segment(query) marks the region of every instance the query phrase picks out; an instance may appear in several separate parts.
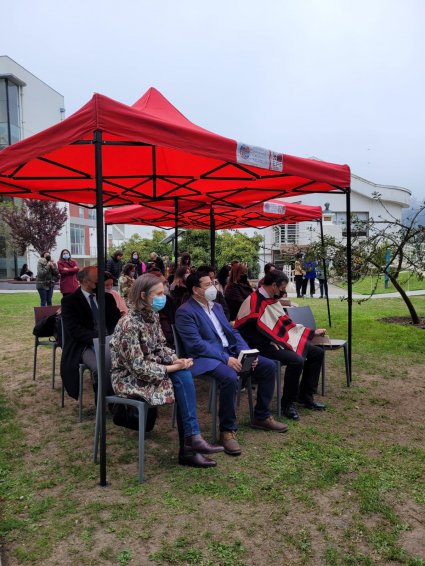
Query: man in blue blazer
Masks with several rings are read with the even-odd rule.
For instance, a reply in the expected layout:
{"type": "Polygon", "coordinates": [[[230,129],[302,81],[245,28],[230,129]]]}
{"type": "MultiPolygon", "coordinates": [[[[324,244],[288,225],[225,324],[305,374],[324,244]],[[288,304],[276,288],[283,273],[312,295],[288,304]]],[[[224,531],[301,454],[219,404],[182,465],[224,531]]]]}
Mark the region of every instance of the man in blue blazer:
{"type": "MultiPolygon", "coordinates": [[[[238,332],[228,322],[221,305],[213,302],[217,291],[207,272],[197,272],[186,278],[186,285],[191,298],[176,311],[176,328],[183,342],[186,355],[193,358],[192,374],[197,375],[207,373],[218,381],[220,392],[219,404],[220,440],[227,454],[236,455],[241,454],[241,449],[236,439],[236,402],[238,387],[238,373],[241,369],[241,365],[237,358],[241,350],[250,348],[238,332]]],[[[289,429],[285,424],[275,421],[270,413],[269,407],[273,397],[275,381],[275,363],[266,358],[260,357],[253,364],[254,376],[258,384],[257,401],[254,411],[254,419],[250,426],[261,429],[285,432],[289,429]]]]}

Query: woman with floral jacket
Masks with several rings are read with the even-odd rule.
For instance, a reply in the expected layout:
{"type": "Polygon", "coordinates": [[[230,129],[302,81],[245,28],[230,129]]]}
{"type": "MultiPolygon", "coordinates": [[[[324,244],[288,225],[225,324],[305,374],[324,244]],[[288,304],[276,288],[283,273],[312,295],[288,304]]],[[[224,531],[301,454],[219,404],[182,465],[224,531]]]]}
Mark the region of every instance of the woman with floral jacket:
{"type": "Polygon", "coordinates": [[[134,282],[135,265],[132,263],[127,263],[124,267],[118,281],[119,292],[128,307],[129,294],[134,282]]]}
{"type": "Polygon", "coordinates": [[[180,441],[179,464],[200,467],[213,467],[217,463],[203,455],[220,452],[224,449],[220,446],[212,446],[201,437],[196,411],[196,397],[192,374],[188,369],[193,365],[192,359],[178,358],[173,350],[166,346],[166,341],[161,329],[158,312],[164,307],[166,299],[163,283],[154,275],[148,273],[142,275],[135,281],[130,293],[129,313],[119,320],[110,342],[112,363],[111,377],[113,389],[117,395],[143,399],[153,406],[177,402],[177,420],[180,441]]]}

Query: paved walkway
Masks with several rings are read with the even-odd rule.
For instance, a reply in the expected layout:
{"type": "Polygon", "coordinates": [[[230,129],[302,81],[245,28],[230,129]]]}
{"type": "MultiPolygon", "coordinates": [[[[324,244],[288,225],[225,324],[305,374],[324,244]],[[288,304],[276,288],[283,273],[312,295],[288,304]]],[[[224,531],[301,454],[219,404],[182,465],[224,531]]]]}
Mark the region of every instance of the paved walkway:
{"type": "MultiPolygon", "coordinates": [[[[23,292],[36,292],[35,282],[26,283],[24,282],[12,282],[4,280],[0,280],[0,294],[23,292]]],[[[329,283],[328,287],[330,299],[340,299],[348,296],[346,290],[329,283]]],[[[393,293],[380,294],[376,294],[371,298],[395,298],[400,297],[399,292],[391,292],[393,293]]],[[[421,290],[407,291],[407,296],[421,295],[425,295],[425,289],[421,290]]],[[[289,288],[288,296],[292,298],[296,297],[296,293],[292,291],[294,288],[292,283],[289,288]]],[[[367,295],[362,295],[355,293],[353,295],[353,299],[358,299],[367,298],[367,295]]],[[[318,291],[313,298],[319,298],[318,291]]],[[[59,291],[58,285],[56,286],[54,291],[59,291]]]]}

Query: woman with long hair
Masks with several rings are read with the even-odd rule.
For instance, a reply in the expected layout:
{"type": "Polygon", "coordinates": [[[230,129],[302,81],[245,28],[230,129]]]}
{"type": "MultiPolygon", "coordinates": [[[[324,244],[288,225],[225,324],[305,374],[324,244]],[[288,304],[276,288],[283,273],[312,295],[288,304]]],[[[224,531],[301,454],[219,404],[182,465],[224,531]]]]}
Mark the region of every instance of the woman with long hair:
{"type": "Polygon", "coordinates": [[[240,307],[244,301],[253,291],[251,286],[248,281],[248,270],[246,265],[238,262],[233,265],[230,271],[229,277],[229,281],[225,289],[224,295],[229,308],[231,321],[235,320],[240,307]]]}
{"type": "Polygon", "coordinates": [[[166,345],[166,341],[160,325],[158,312],[164,307],[166,300],[163,283],[155,275],[148,273],[138,278],[131,289],[129,313],[118,322],[110,342],[112,361],[111,380],[116,395],[145,399],[152,407],[177,402],[177,419],[180,441],[179,464],[200,467],[213,467],[217,463],[204,455],[223,451],[222,447],[211,445],[201,437],[196,411],[196,395],[192,375],[189,369],[193,364],[193,360],[189,358],[178,359],[174,351],[166,345]]]}
{"type": "Polygon", "coordinates": [[[118,280],[119,292],[123,299],[128,307],[129,293],[132,287],[134,282],[135,265],[129,262],[124,266],[121,274],[118,280]]]}

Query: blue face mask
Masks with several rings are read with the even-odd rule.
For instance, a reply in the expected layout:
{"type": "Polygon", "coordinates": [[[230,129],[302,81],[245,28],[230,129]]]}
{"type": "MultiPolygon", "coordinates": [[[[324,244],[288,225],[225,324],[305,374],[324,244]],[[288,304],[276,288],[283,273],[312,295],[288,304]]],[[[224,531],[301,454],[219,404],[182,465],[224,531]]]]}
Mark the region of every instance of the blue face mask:
{"type": "Polygon", "coordinates": [[[63,259],[68,260],[66,259],[70,259],[70,255],[68,254],[63,254],[63,259]]]}
{"type": "Polygon", "coordinates": [[[152,309],[157,312],[164,308],[164,307],[166,303],[166,296],[164,295],[158,295],[160,296],[155,296],[153,299],[152,305],[152,309]]]}

